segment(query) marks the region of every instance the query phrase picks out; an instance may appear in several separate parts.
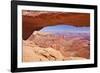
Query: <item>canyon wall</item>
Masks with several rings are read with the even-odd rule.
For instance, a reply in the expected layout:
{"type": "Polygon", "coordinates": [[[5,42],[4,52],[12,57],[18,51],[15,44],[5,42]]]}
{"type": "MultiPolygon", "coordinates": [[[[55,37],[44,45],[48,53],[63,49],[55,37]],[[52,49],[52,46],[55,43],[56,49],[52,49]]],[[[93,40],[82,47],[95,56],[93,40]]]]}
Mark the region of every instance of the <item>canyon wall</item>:
{"type": "Polygon", "coordinates": [[[34,12],[30,11],[23,10],[22,14],[22,18],[23,30],[23,39],[25,40],[34,32],[32,31],[39,30],[44,27],[47,26],[55,25],[60,24],[68,24],[66,25],[70,24],[68,25],[81,26],[90,26],[90,14],[86,13],[74,13],[60,12],[46,12],[32,11],[34,12]]]}

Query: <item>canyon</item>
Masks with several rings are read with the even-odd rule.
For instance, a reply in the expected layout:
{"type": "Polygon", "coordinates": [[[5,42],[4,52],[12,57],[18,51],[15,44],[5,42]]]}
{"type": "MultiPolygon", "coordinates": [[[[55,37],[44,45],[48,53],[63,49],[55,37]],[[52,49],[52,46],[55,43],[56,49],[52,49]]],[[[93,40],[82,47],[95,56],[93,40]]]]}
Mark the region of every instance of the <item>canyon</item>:
{"type": "Polygon", "coordinates": [[[33,31],[37,30],[37,31],[46,26],[52,26],[58,24],[56,25],[62,24],[66,24],[67,26],[67,24],[75,26],[90,26],[90,14],[88,13],[79,13],[65,12],[54,12],[50,11],[52,12],[48,11],[50,12],[46,11],[37,11],[23,10],[22,13],[22,17],[23,31],[23,38],[24,40],[28,39],[28,38],[33,32],[33,31]]]}
{"type": "Polygon", "coordinates": [[[22,61],[25,62],[29,62],[46,61],[55,61],[78,60],[83,60],[90,59],[90,14],[88,13],[83,13],[65,12],[61,12],[39,11],[23,10],[22,13],[22,29],[23,37],[22,35],[23,41],[22,45],[23,45],[22,61]],[[60,25],[58,28],[56,25],[60,25]],[[55,26],[57,27],[56,29],[55,26]]]}
{"type": "Polygon", "coordinates": [[[26,60],[31,61],[46,61],[51,60],[49,61],[54,60],[52,61],[58,60],[62,60],[62,61],[66,60],[70,60],[85,59],[90,59],[90,43],[89,36],[85,36],[88,34],[83,33],[86,35],[82,36],[80,34],[76,34],[80,36],[76,36],[76,35],[74,36],[73,34],[68,36],[68,35],[66,36],[65,34],[66,37],[63,36],[65,35],[58,35],[44,32],[36,31],[26,40],[24,40],[23,47],[24,45],[23,50],[23,61],[26,62],[28,61],[26,60]]]}

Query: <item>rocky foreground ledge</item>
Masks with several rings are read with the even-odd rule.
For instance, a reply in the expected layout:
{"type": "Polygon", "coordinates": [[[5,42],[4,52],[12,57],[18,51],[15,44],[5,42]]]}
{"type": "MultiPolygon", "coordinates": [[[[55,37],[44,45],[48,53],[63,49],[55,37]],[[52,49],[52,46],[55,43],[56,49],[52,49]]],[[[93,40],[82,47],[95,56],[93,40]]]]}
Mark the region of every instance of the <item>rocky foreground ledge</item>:
{"type": "Polygon", "coordinates": [[[51,48],[42,48],[36,45],[31,41],[22,41],[24,42],[23,51],[23,62],[32,62],[45,61],[59,61],[72,60],[84,60],[87,58],[77,57],[69,57],[71,56],[67,57],[63,56],[61,52],[58,50],[51,48]]]}
{"type": "Polygon", "coordinates": [[[51,34],[38,31],[34,32],[33,33],[27,40],[23,40],[23,62],[27,62],[42,61],[58,61],[73,60],[82,60],[89,59],[90,57],[90,46],[89,48],[90,44],[88,43],[90,43],[88,39],[84,38],[83,37],[83,36],[74,37],[68,36],[64,38],[63,36],[55,36],[53,33],[53,35],[51,34]]]}

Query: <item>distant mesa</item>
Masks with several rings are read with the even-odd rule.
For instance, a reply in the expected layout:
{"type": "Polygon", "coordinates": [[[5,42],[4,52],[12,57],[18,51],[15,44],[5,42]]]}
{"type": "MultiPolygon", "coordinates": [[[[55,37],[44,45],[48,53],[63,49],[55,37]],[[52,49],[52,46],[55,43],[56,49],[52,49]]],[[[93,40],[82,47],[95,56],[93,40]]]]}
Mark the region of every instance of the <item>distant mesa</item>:
{"type": "Polygon", "coordinates": [[[43,32],[47,32],[58,33],[62,32],[61,33],[65,32],[63,33],[67,32],[69,32],[73,33],[71,32],[76,33],[88,33],[90,31],[90,27],[78,27],[70,25],[66,25],[60,24],[62,25],[49,26],[47,26],[41,29],[40,31],[43,32]]]}
{"type": "Polygon", "coordinates": [[[46,36],[54,37],[58,37],[56,36],[61,37],[67,38],[72,37],[80,37],[84,38],[88,40],[91,40],[89,39],[90,37],[90,27],[78,27],[67,25],[57,25],[53,26],[47,26],[38,31],[34,31],[30,37],[28,39],[32,38],[30,39],[32,39],[36,36],[42,36],[40,37],[44,36],[48,37],[46,36]]]}

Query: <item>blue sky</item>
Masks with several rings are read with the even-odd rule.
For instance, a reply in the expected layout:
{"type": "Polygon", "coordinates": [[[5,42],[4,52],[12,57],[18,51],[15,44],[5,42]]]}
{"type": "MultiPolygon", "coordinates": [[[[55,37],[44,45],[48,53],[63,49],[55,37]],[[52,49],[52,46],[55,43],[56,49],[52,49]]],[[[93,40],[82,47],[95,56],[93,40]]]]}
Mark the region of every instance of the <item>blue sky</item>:
{"type": "Polygon", "coordinates": [[[49,26],[47,26],[41,29],[40,31],[47,32],[89,32],[90,31],[90,27],[79,27],[68,25],[60,24],[62,25],[49,26]]]}

